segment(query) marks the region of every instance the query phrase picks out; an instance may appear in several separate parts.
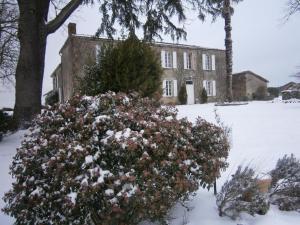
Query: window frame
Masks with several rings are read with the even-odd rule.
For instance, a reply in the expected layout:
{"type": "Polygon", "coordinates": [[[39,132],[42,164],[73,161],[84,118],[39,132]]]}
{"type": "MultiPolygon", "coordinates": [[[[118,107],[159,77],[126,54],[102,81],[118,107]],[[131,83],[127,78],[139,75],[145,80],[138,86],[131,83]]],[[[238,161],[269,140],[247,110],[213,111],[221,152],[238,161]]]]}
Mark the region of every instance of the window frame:
{"type": "Polygon", "coordinates": [[[164,60],[165,68],[173,68],[173,52],[169,51],[165,51],[165,55],[164,60]]]}
{"type": "Polygon", "coordinates": [[[166,86],[165,95],[167,97],[172,97],[173,95],[173,90],[172,92],[173,87],[172,89],[173,85],[173,81],[171,80],[166,80],[165,83],[166,81],[165,88],[166,86]]]}

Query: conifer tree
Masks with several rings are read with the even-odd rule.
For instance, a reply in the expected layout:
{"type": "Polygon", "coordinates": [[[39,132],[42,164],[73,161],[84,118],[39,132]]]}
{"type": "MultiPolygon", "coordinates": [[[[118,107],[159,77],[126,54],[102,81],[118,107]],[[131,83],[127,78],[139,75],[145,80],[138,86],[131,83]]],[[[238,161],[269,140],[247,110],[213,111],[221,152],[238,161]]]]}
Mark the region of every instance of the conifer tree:
{"type": "Polygon", "coordinates": [[[126,41],[121,41],[114,46],[110,46],[104,47],[103,53],[100,56],[99,63],[86,68],[86,76],[80,80],[79,89],[84,94],[91,95],[95,95],[109,91],[130,93],[130,92],[135,91],[144,97],[153,97],[160,93],[162,71],[159,60],[155,51],[151,49],[150,45],[140,40],[132,33],[126,41]]]}

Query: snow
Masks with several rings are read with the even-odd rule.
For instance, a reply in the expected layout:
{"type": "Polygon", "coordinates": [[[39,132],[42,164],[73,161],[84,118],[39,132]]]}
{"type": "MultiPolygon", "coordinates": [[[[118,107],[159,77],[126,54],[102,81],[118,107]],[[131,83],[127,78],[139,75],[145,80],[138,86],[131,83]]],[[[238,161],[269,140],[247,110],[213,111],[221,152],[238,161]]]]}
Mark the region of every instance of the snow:
{"type": "MultiPolygon", "coordinates": [[[[7,137],[4,137],[2,142],[0,142],[0,208],[3,208],[4,204],[3,197],[5,192],[9,191],[11,184],[13,180],[10,174],[9,173],[9,167],[12,161],[12,157],[14,156],[16,152],[16,148],[19,147],[21,140],[22,139],[25,132],[26,131],[20,131],[16,133],[7,137]]],[[[11,217],[7,216],[0,210],[0,224],[6,225],[13,224],[13,220],[11,217]]]]}
{"type": "Polygon", "coordinates": [[[72,192],[67,195],[70,199],[70,200],[75,206],[76,202],[77,194],[76,192],[72,192]]]}
{"type": "Polygon", "coordinates": [[[85,164],[89,164],[93,162],[93,156],[89,155],[85,157],[85,164]]]}
{"type": "MultiPolygon", "coordinates": [[[[179,113],[178,118],[187,117],[193,123],[199,115],[210,122],[216,123],[214,111],[216,109],[223,123],[232,129],[232,147],[228,161],[230,165],[218,181],[218,189],[235,171],[240,164],[249,165],[262,175],[274,168],[277,160],[287,154],[293,153],[298,158],[300,158],[299,138],[300,136],[300,103],[288,103],[280,101],[274,101],[274,103],[268,102],[251,102],[247,105],[219,107],[214,106],[214,104],[196,105],[178,106],[179,113]]],[[[191,210],[187,211],[184,207],[177,205],[173,210],[169,218],[175,218],[170,221],[170,225],[199,225],[200,223],[204,225],[235,225],[239,224],[248,225],[294,225],[299,224],[300,214],[296,212],[281,212],[273,205],[266,215],[253,217],[245,214],[237,221],[233,221],[228,218],[219,217],[215,202],[215,198],[212,193],[205,190],[199,190],[196,195],[187,205],[191,210]]],[[[5,192],[9,191],[12,180],[11,176],[8,174],[11,161],[21,141],[24,131],[20,131],[12,135],[4,138],[0,145],[0,207],[5,206],[2,198],[5,192]]],[[[107,134],[108,138],[114,135],[117,138],[128,137],[133,132],[129,129],[125,129],[120,134],[110,130],[107,134]]],[[[137,187],[124,184],[120,194],[125,194],[129,196],[137,191],[137,187]]],[[[0,211],[0,224],[10,225],[14,220],[0,211]]],[[[104,177],[110,176],[110,171],[100,171],[99,183],[103,182],[104,177]]],[[[76,193],[71,192],[68,196],[73,203],[76,202],[76,193]]],[[[80,176],[81,184],[88,184],[88,179],[80,176]]],[[[76,146],[76,150],[82,150],[80,146],[76,146]]],[[[90,162],[91,157],[89,157],[86,162],[90,162]]],[[[110,201],[117,201],[117,199],[113,199],[110,201]]],[[[110,192],[108,188],[107,195],[110,192]]]]}

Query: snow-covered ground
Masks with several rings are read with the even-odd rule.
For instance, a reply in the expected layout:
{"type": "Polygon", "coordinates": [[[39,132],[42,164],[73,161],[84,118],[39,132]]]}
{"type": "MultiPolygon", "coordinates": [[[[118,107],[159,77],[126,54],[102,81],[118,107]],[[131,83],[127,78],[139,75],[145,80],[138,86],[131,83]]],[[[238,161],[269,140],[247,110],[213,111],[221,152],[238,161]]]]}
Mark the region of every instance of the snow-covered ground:
{"type": "MultiPolygon", "coordinates": [[[[179,118],[186,117],[193,123],[197,117],[200,116],[211,122],[215,122],[215,116],[214,109],[216,109],[223,122],[232,129],[232,148],[228,160],[230,164],[229,168],[224,172],[218,182],[218,188],[233,173],[240,164],[252,166],[259,173],[263,174],[267,172],[275,166],[277,159],[286,154],[294,153],[299,159],[300,155],[300,115],[300,103],[289,103],[287,104],[280,102],[271,103],[267,102],[252,102],[247,105],[215,107],[214,104],[182,106],[178,106],[179,114],[179,118]]],[[[235,225],[239,224],[248,225],[298,225],[300,220],[300,214],[295,212],[281,212],[277,208],[272,206],[267,215],[252,217],[248,215],[243,215],[242,219],[237,221],[232,221],[227,218],[222,218],[218,217],[215,203],[215,199],[212,193],[205,190],[199,190],[195,198],[187,205],[192,209],[188,212],[181,207],[176,208],[171,216],[173,219],[170,225],[235,225]]],[[[4,192],[8,190],[12,180],[8,174],[10,164],[16,148],[20,143],[23,132],[19,132],[4,139],[0,144],[0,198],[3,197],[4,192]]],[[[0,212],[0,225],[8,225],[12,224],[12,219],[0,212]]],[[[0,205],[1,209],[4,204],[1,198],[0,205]]]]}

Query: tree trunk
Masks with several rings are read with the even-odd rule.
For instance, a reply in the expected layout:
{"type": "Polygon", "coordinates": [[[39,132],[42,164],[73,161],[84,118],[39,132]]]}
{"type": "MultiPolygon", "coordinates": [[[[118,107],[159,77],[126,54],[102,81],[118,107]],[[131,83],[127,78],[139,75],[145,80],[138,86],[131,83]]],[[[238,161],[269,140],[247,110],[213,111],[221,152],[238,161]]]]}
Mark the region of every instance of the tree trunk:
{"type": "Polygon", "coordinates": [[[227,101],[231,102],[233,98],[232,93],[232,46],[231,29],[232,31],[231,22],[231,17],[232,13],[231,9],[230,0],[224,0],[223,13],[223,17],[225,21],[225,32],[226,36],[225,39],[226,59],[226,95],[227,101]]]}
{"type": "Polygon", "coordinates": [[[36,114],[40,113],[41,107],[41,101],[44,66],[47,36],[47,29],[46,25],[49,5],[49,0],[18,0],[20,15],[19,19],[18,36],[20,43],[20,53],[16,71],[16,93],[14,113],[14,117],[21,127],[22,126],[31,121],[36,114]]]}

